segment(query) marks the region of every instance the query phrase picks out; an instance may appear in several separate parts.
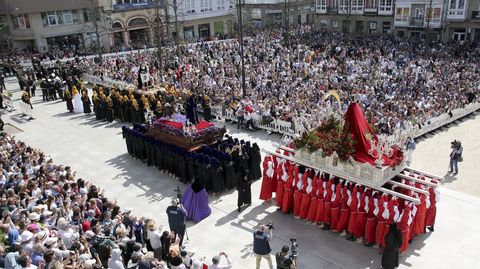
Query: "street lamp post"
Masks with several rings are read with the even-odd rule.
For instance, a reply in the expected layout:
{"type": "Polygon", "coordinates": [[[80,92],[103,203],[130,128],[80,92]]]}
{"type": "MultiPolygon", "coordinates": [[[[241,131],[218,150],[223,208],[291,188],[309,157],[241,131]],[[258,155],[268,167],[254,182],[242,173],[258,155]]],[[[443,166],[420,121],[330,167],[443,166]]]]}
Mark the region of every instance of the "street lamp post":
{"type": "Polygon", "coordinates": [[[242,9],[242,5],[241,1],[243,0],[238,0],[238,11],[239,15],[238,16],[239,20],[240,40],[239,39],[240,47],[241,61],[242,83],[241,85],[242,89],[242,97],[245,98],[246,96],[246,88],[245,69],[244,57],[243,38],[243,28],[242,9]]]}

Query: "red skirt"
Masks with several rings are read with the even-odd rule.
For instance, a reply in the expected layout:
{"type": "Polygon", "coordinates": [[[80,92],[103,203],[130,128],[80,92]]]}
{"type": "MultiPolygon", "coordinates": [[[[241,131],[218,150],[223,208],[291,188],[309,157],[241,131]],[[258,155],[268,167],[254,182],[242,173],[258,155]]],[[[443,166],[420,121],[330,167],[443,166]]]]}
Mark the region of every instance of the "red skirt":
{"type": "Polygon", "coordinates": [[[385,235],[384,233],[386,225],[386,221],[382,220],[380,221],[378,221],[376,228],[376,243],[382,246],[384,246],[384,239],[385,235]]]}
{"type": "Polygon", "coordinates": [[[368,243],[375,243],[376,241],[376,232],[377,220],[374,216],[373,218],[367,218],[366,229],[365,234],[365,238],[368,243]]]}
{"type": "Polygon", "coordinates": [[[436,211],[436,206],[430,206],[427,210],[425,220],[425,226],[432,227],[435,225],[436,211]]]}
{"type": "Polygon", "coordinates": [[[276,191],[276,203],[277,207],[282,207],[284,191],[284,187],[285,183],[283,181],[279,181],[277,182],[276,191]]]}
{"type": "Polygon", "coordinates": [[[259,199],[264,200],[270,200],[272,197],[272,193],[274,190],[272,189],[273,185],[272,183],[274,180],[270,178],[266,177],[264,177],[262,181],[261,188],[260,196],[259,199]]]}
{"type": "Polygon", "coordinates": [[[356,220],[358,213],[357,211],[351,211],[350,214],[349,218],[348,227],[347,231],[353,234],[354,233],[356,220]]]}
{"type": "Polygon", "coordinates": [[[293,205],[294,203],[293,213],[295,216],[299,216],[300,212],[300,209],[302,197],[302,192],[299,190],[295,190],[294,194],[294,198],[293,205]]]}
{"type": "Polygon", "coordinates": [[[331,229],[333,230],[337,230],[336,227],[337,229],[340,213],[340,208],[338,207],[334,207],[336,208],[331,208],[331,229]]]}
{"type": "Polygon", "coordinates": [[[316,212],[315,221],[319,223],[323,223],[324,217],[325,205],[323,197],[322,199],[317,199],[317,207],[316,212]]]}
{"type": "Polygon", "coordinates": [[[401,230],[402,234],[402,238],[403,240],[402,244],[400,248],[400,252],[403,252],[407,250],[408,249],[409,233],[409,228],[407,227],[402,227],[405,228],[401,230]]]}
{"type": "Polygon", "coordinates": [[[327,201],[325,202],[324,215],[323,222],[329,225],[330,225],[331,221],[331,201],[327,201]]]}
{"type": "Polygon", "coordinates": [[[336,229],[337,231],[342,232],[347,228],[350,213],[350,209],[348,208],[342,208],[340,212],[340,215],[338,223],[336,229]]]}
{"type": "Polygon", "coordinates": [[[288,213],[292,210],[293,206],[293,190],[290,188],[285,188],[284,193],[282,204],[282,212],[284,213],[288,213]]]}
{"type": "Polygon", "coordinates": [[[316,198],[312,198],[310,204],[307,215],[307,220],[310,221],[315,222],[316,220],[316,213],[318,205],[318,199],[316,198]]]}
{"type": "Polygon", "coordinates": [[[367,219],[367,213],[365,212],[358,212],[355,222],[354,235],[355,238],[365,237],[365,231],[367,219]]]}
{"type": "Polygon", "coordinates": [[[309,209],[311,199],[309,195],[307,194],[302,194],[301,202],[300,207],[300,212],[299,214],[300,218],[305,219],[307,218],[307,216],[309,209]]]}
{"type": "Polygon", "coordinates": [[[419,215],[417,214],[415,218],[414,235],[414,236],[423,234],[424,233],[425,225],[425,220],[426,216],[425,214],[419,215]]]}
{"type": "Polygon", "coordinates": [[[409,229],[408,240],[412,240],[415,234],[414,234],[416,222],[417,222],[415,218],[412,223],[409,225],[409,229]]]}

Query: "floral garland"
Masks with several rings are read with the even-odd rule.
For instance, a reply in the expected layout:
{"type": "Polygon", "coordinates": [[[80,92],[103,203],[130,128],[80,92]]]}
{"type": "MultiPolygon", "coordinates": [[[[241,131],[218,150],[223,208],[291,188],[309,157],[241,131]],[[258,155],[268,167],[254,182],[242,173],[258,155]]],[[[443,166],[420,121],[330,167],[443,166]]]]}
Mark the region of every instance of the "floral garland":
{"type": "Polygon", "coordinates": [[[318,127],[309,131],[304,133],[301,137],[294,140],[294,145],[296,149],[306,148],[313,152],[322,149],[322,154],[324,157],[329,156],[336,152],[340,159],[344,161],[348,160],[355,152],[355,142],[353,135],[342,131],[343,127],[341,121],[332,116],[325,121],[318,127]]]}
{"type": "Polygon", "coordinates": [[[164,123],[160,120],[156,120],[153,124],[153,128],[154,127],[173,136],[177,136],[188,137],[191,141],[195,141],[200,139],[211,133],[217,133],[221,131],[221,129],[219,126],[213,125],[200,130],[198,130],[194,127],[187,127],[187,131],[186,131],[182,128],[177,128],[164,123]]]}

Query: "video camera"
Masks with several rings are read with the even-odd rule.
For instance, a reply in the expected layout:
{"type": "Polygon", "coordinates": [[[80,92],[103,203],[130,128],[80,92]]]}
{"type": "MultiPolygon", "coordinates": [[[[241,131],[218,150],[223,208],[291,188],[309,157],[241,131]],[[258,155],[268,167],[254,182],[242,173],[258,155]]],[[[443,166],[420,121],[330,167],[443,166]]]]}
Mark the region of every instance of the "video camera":
{"type": "Polygon", "coordinates": [[[182,195],[183,197],[182,190],[178,184],[177,187],[175,191],[176,193],[176,197],[181,203],[182,199],[182,195]]]}
{"type": "Polygon", "coordinates": [[[270,230],[274,230],[273,221],[270,221],[264,226],[270,230]]]}
{"type": "Polygon", "coordinates": [[[290,258],[295,261],[297,260],[298,254],[298,245],[296,237],[292,237],[290,238],[291,246],[291,253],[290,258]]]}

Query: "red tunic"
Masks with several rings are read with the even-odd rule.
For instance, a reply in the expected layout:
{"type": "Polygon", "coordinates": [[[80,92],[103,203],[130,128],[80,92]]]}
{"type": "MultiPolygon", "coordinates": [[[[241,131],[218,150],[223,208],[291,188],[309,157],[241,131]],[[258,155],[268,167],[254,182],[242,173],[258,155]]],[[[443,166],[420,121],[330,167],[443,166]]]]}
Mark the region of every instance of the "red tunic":
{"type": "Polygon", "coordinates": [[[293,175],[298,172],[298,166],[296,165],[291,164],[289,167],[288,174],[288,178],[286,183],[285,184],[283,200],[282,207],[282,212],[287,213],[289,213],[293,208],[293,190],[292,185],[294,181],[295,176],[293,175]]]}
{"type": "Polygon", "coordinates": [[[375,198],[373,196],[369,198],[366,227],[365,236],[365,238],[368,243],[375,243],[376,241],[376,236],[377,218],[374,213],[375,208],[375,204],[374,202],[375,198]]]}
{"type": "Polygon", "coordinates": [[[356,238],[364,237],[365,235],[365,227],[367,219],[367,214],[365,210],[365,198],[367,194],[367,191],[365,191],[361,194],[360,198],[357,216],[355,221],[354,236],[356,238]]]}
{"type": "Polygon", "coordinates": [[[264,158],[263,167],[263,176],[261,188],[260,195],[259,199],[264,200],[270,200],[272,197],[272,193],[277,190],[276,189],[276,185],[277,181],[276,176],[276,169],[275,164],[272,158],[272,156],[267,156],[264,158]]]}
{"type": "Polygon", "coordinates": [[[426,211],[427,213],[426,203],[426,199],[428,199],[425,194],[421,194],[420,197],[420,203],[417,207],[417,211],[415,217],[414,235],[413,236],[419,235],[424,233],[425,225],[426,211]]]}
{"type": "Polygon", "coordinates": [[[388,233],[390,228],[390,224],[394,222],[395,212],[394,208],[397,207],[398,207],[398,200],[392,198],[388,203],[389,217],[386,222],[386,225],[384,230],[384,234],[382,240],[382,246],[385,246],[384,238],[388,233]]]}
{"type": "Polygon", "coordinates": [[[312,187],[313,181],[313,172],[314,171],[310,170],[305,172],[306,176],[304,182],[302,179],[303,185],[302,183],[303,189],[301,201],[300,206],[299,218],[306,219],[308,213],[311,200],[311,189],[309,194],[307,191],[309,186],[312,187]],[[309,183],[309,179],[310,181],[310,186],[309,183]]]}
{"type": "Polygon", "coordinates": [[[316,221],[316,213],[318,202],[318,184],[321,184],[321,180],[319,179],[317,175],[315,175],[312,182],[312,190],[310,194],[311,201],[309,206],[307,216],[307,220],[312,222],[316,221]]]}
{"type": "Polygon", "coordinates": [[[315,220],[318,223],[323,223],[324,217],[325,206],[324,201],[324,195],[326,194],[325,190],[326,186],[322,185],[327,182],[323,181],[320,177],[319,182],[317,185],[318,186],[317,197],[317,206],[315,220]]]}
{"type": "Polygon", "coordinates": [[[399,223],[398,224],[400,231],[401,229],[403,241],[402,244],[400,248],[400,252],[403,252],[407,250],[408,249],[409,233],[409,226],[408,222],[410,214],[410,206],[406,205],[403,209],[403,214],[401,219],[399,223]]]}
{"type": "Polygon", "coordinates": [[[347,228],[350,211],[350,209],[348,203],[348,192],[347,194],[348,187],[344,186],[342,189],[341,207],[339,220],[336,229],[337,231],[342,232],[347,228]]]}
{"type": "Polygon", "coordinates": [[[277,176],[276,197],[276,203],[277,207],[282,207],[283,202],[284,190],[286,181],[283,181],[284,177],[288,180],[288,168],[289,162],[287,161],[278,166],[277,172],[277,176]]]}
{"type": "Polygon", "coordinates": [[[338,223],[340,215],[340,209],[341,199],[342,183],[338,182],[335,188],[335,197],[331,205],[331,226],[332,230],[337,230],[338,223]]]}
{"type": "Polygon", "coordinates": [[[357,196],[358,191],[358,187],[356,186],[354,186],[351,196],[350,211],[350,213],[347,231],[353,234],[355,229],[355,225],[356,219],[358,212],[358,201],[359,203],[357,196]]]}
{"type": "Polygon", "coordinates": [[[326,188],[326,194],[324,198],[325,207],[324,209],[324,213],[323,222],[329,225],[330,225],[331,221],[331,198],[333,194],[331,187],[332,185],[332,181],[331,179],[327,181],[326,188]]]}
{"type": "Polygon", "coordinates": [[[384,245],[384,232],[386,224],[386,220],[383,216],[383,214],[384,210],[388,210],[388,197],[383,195],[379,198],[378,204],[379,210],[377,216],[377,221],[378,219],[376,230],[375,242],[380,245],[384,245]]]}
{"type": "Polygon", "coordinates": [[[436,199],[437,199],[435,191],[433,187],[430,187],[429,190],[430,207],[427,209],[425,221],[425,226],[432,227],[435,225],[436,211],[436,199]]]}
{"type": "Polygon", "coordinates": [[[293,187],[295,191],[294,192],[294,206],[293,213],[295,216],[299,216],[300,214],[300,209],[303,192],[304,182],[305,184],[308,174],[308,173],[306,170],[303,174],[299,173],[296,178],[294,183],[296,184],[293,187]],[[299,181],[301,181],[302,185],[302,186],[299,190],[298,185],[299,181]]]}

